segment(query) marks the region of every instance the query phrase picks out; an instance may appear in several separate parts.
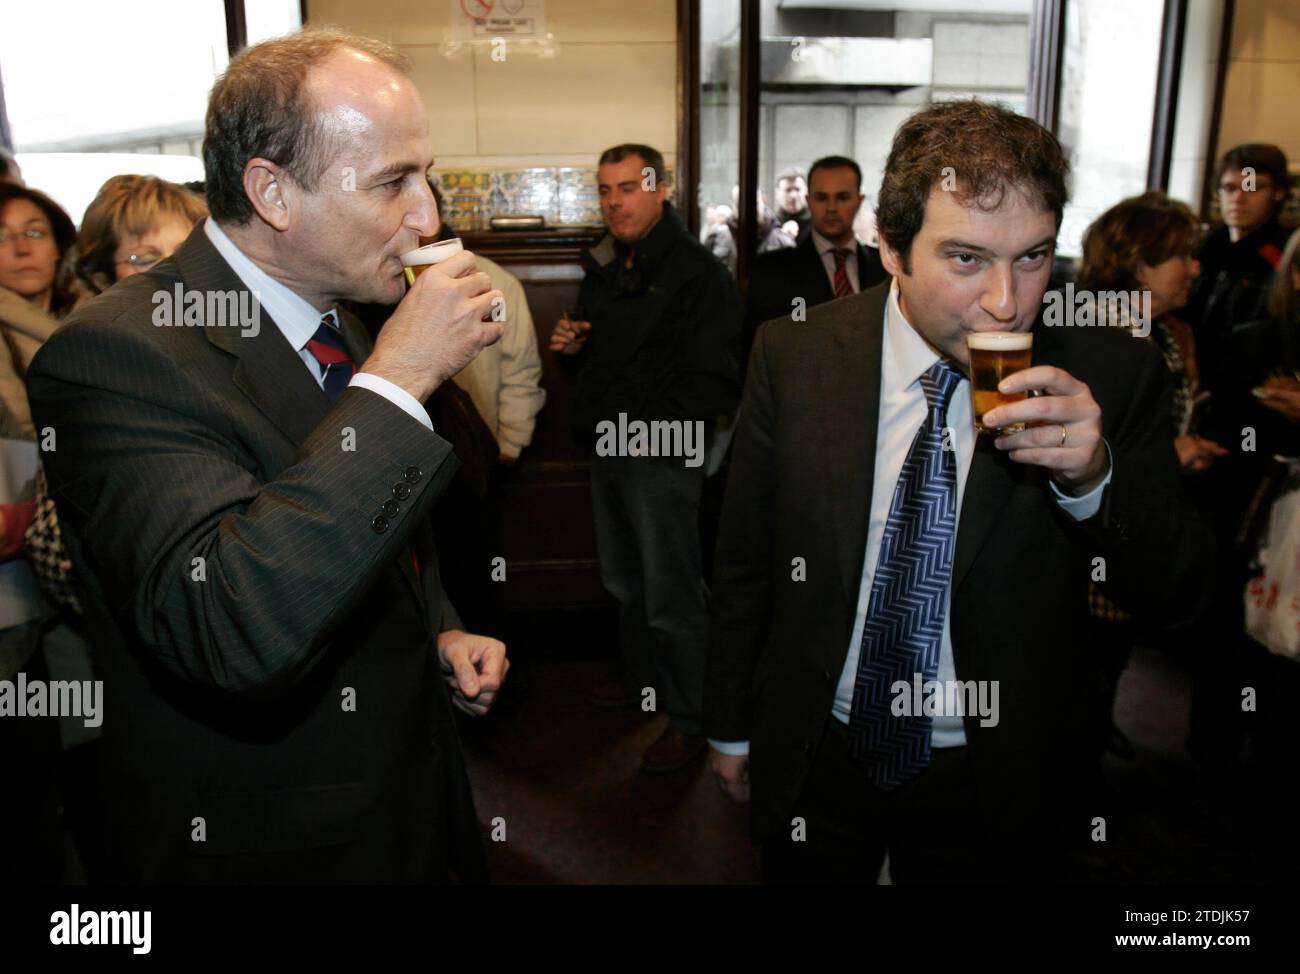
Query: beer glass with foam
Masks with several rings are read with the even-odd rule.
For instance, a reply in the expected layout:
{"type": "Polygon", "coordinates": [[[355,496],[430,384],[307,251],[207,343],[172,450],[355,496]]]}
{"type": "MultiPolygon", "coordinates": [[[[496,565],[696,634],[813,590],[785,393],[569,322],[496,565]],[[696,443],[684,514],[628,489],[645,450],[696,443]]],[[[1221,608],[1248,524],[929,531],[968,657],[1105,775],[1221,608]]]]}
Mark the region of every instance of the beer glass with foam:
{"type": "Polygon", "coordinates": [[[999,383],[1007,376],[1030,367],[1032,356],[1032,332],[981,332],[967,335],[967,342],[969,351],[972,410],[976,430],[981,433],[1000,434],[1020,431],[1026,427],[1024,423],[1017,423],[1005,428],[988,427],[983,422],[983,415],[998,406],[1028,398],[1028,392],[1004,394],[998,390],[999,383]]]}
{"type": "Polygon", "coordinates": [[[413,286],[418,276],[430,266],[443,261],[462,251],[464,246],[459,238],[453,238],[448,240],[435,242],[407,252],[401,255],[404,272],[409,285],[413,286]]]}

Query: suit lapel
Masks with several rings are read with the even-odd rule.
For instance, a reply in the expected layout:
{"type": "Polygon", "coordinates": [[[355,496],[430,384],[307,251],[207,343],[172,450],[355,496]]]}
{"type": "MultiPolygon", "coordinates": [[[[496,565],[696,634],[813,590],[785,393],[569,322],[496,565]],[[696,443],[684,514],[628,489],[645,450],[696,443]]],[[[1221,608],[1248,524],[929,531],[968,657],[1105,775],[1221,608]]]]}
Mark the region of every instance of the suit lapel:
{"type": "MultiPolygon", "coordinates": [[[[234,327],[204,327],[203,331],[208,341],[237,359],[233,374],[233,382],[275,426],[296,446],[300,446],[328,411],[331,401],[311,376],[305,364],[264,309],[259,307],[259,327],[255,335],[234,327]]],[[[200,223],[177,252],[176,259],[187,292],[233,291],[246,294],[247,289],[209,240],[200,223]]]]}
{"type": "Polygon", "coordinates": [[[807,298],[809,306],[827,303],[835,297],[822,259],[817,251],[810,232],[800,247],[804,252],[803,260],[808,288],[807,298]]]}
{"type": "Polygon", "coordinates": [[[1025,466],[1012,462],[1007,455],[994,447],[990,437],[975,434],[978,438],[964,489],[962,508],[959,518],[950,589],[955,593],[963,581],[1006,505],[1010,492],[1025,473],[1025,466]]]}
{"type": "MultiPolygon", "coordinates": [[[[235,385],[295,447],[301,446],[330,410],[331,401],[265,309],[261,307],[258,333],[246,335],[235,327],[207,327],[202,330],[209,342],[237,359],[232,376],[235,385]]],[[[174,256],[187,291],[246,291],[246,287],[212,244],[200,223],[174,256]]],[[[368,355],[370,344],[360,323],[350,312],[341,309],[339,317],[343,337],[358,367],[368,355]]],[[[421,601],[421,587],[407,549],[397,562],[414,596],[421,601]]]]}
{"type": "Polygon", "coordinates": [[[872,491],[879,410],[884,309],[889,287],[880,287],[838,302],[831,313],[835,315],[831,356],[820,364],[820,398],[823,435],[821,442],[830,517],[837,543],[838,568],[847,604],[855,606],[865,550],[872,491]]]}

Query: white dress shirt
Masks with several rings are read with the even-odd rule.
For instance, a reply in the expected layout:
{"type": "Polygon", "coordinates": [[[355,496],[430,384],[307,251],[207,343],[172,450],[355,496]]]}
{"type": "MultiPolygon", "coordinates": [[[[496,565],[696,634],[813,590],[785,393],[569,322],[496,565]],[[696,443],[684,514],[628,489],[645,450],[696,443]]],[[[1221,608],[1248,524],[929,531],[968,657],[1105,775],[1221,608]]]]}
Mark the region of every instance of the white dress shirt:
{"type": "MultiPolygon", "coordinates": [[[[838,247],[814,229],[810,231],[813,244],[822,260],[830,282],[832,293],[834,293],[835,259],[833,252],[838,247]]],[[[856,238],[849,246],[842,248],[848,251],[845,264],[848,279],[853,293],[857,293],[860,289],[858,277],[858,266],[857,243],[856,238]]]]}
{"type": "MultiPolygon", "coordinates": [[[[896,484],[910,447],[929,410],[919,378],[940,358],[904,318],[898,300],[897,281],[892,282],[886,309],[882,343],[879,412],[874,475],[865,555],[853,630],[832,708],[834,716],[847,725],[849,719],[862,639],[874,573],[896,484]]],[[[966,481],[973,456],[977,434],[973,427],[969,381],[963,376],[952,393],[944,426],[951,427],[956,466],[956,506],[959,524],[966,481]]],[[[1051,484],[1057,503],[1076,520],[1084,520],[1098,512],[1110,472],[1090,493],[1077,497],[1068,497],[1051,484]]],[[[951,747],[966,744],[961,713],[932,717],[932,748],[951,747]]],[[[951,589],[946,594],[937,681],[956,680],[951,641],[951,589]]],[[[748,754],[748,742],[709,742],[722,753],[737,755],[748,754]]],[[[960,711],[963,695],[954,695],[960,711]]]]}
{"type": "MultiPolygon", "coordinates": [[[[204,230],[209,239],[248,290],[252,293],[308,368],[319,385],[324,388],[325,371],[307,347],[327,313],[337,314],[337,310],[319,311],[303,298],[268,274],[243,253],[211,217],[205,219],[204,230]]],[[[356,371],[348,385],[364,388],[384,397],[432,430],[433,426],[426,410],[410,393],[381,376],[356,371]]],[[[359,371],[362,363],[354,363],[359,371]]]]}

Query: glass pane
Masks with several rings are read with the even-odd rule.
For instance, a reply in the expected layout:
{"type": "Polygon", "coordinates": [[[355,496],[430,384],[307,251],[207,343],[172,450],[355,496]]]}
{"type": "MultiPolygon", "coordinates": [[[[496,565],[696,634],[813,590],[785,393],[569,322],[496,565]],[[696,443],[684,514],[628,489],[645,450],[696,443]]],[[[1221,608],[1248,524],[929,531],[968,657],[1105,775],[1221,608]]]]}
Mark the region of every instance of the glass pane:
{"type": "Polygon", "coordinates": [[[700,71],[699,151],[700,155],[698,197],[701,240],[735,272],[735,222],[734,201],[739,178],[740,116],[739,69],[740,61],[740,0],[706,0],[701,3],[699,67],[700,71]]]}
{"type": "Polygon", "coordinates": [[[245,12],[246,41],[249,46],[255,45],[261,41],[290,33],[301,27],[301,0],[244,0],[245,12]]]}
{"type": "Polygon", "coordinates": [[[6,6],[0,41],[7,109],[18,159],[28,184],[53,196],[76,222],[107,177],[121,173],[151,174],[178,181],[202,180],[201,145],[209,89],[228,61],[224,8],[220,0],[187,3],[180,28],[175,0],[121,0],[113,3],[79,0],[75,3],[31,3],[6,6]]]}
{"type": "Polygon", "coordinates": [[[881,176],[895,129],[906,117],[933,101],[973,96],[1001,102],[1019,112],[1025,110],[1030,48],[1029,35],[1031,0],[992,0],[961,2],[926,0],[858,0],[850,10],[795,0],[763,3],[759,186],[779,225],[790,215],[781,213],[778,178],[793,167],[805,171],[816,158],[833,154],[853,157],[863,169],[862,190],[866,197],[854,225],[856,238],[868,245],[877,244],[873,214],[881,176]]]}
{"type": "Polygon", "coordinates": [[[1099,214],[1122,199],[1145,191],[1153,120],[1161,34],[1162,4],[1153,0],[1069,0],[1066,9],[1065,53],[1060,103],[1059,137],[1070,155],[1073,172],[1071,202],[1067,207],[1058,243],[1061,256],[1079,257],[1083,232],[1099,214]]]}
{"type": "Polygon", "coordinates": [[[186,4],[182,29],[178,29],[178,9],[174,0],[123,0],[111,3],[83,0],[74,4],[23,3],[6,5],[0,48],[8,113],[17,151],[128,151],[146,143],[163,152],[162,143],[201,138],[208,93],[217,75],[225,69],[228,60],[224,8],[219,0],[186,4]]]}

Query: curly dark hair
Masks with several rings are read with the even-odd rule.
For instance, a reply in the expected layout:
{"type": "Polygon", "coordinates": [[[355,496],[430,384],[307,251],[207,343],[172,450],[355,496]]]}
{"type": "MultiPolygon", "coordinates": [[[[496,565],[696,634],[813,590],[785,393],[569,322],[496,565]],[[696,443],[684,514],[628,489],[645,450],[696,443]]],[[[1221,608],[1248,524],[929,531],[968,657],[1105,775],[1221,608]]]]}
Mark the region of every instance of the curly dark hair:
{"type": "Polygon", "coordinates": [[[953,177],[956,197],[961,204],[991,211],[999,208],[1009,188],[1020,191],[1055,214],[1058,231],[1068,196],[1069,163],[1059,141],[1041,125],[1002,106],[974,99],[943,102],[910,116],[896,131],[883,176],[876,214],[879,233],[900,256],[904,272],[910,274],[910,248],[923,223],[931,190],[948,176],[953,177]]]}

